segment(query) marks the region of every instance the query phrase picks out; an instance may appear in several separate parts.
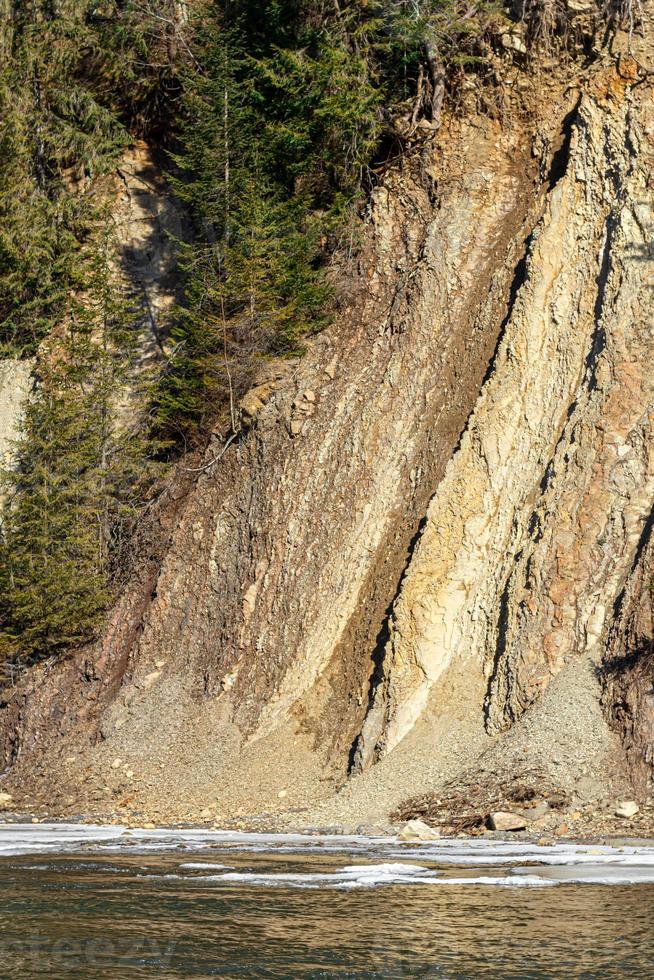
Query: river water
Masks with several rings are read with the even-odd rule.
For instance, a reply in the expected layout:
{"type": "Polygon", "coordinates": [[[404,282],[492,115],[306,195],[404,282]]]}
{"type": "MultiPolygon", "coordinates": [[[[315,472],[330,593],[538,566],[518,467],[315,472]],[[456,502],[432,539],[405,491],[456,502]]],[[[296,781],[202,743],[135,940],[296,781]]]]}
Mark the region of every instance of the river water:
{"type": "Polygon", "coordinates": [[[413,846],[399,845],[391,838],[246,834],[194,831],[128,831],[123,828],[0,825],[0,978],[55,978],[245,978],[437,978],[654,977],[654,847],[537,846],[522,842],[446,840],[413,846]]]}

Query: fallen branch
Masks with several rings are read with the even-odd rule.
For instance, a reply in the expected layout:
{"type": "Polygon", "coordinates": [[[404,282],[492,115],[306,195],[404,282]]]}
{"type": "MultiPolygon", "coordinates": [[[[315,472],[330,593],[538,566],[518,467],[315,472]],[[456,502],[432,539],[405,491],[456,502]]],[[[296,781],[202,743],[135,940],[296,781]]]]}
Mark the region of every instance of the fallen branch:
{"type": "Polygon", "coordinates": [[[208,469],[222,458],[231,444],[237,437],[240,433],[240,429],[233,432],[227,440],[220,453],[207,463],[199,467],[191,468],[183,468],[185,472],[194,473],[202,472],[208,469]]]}

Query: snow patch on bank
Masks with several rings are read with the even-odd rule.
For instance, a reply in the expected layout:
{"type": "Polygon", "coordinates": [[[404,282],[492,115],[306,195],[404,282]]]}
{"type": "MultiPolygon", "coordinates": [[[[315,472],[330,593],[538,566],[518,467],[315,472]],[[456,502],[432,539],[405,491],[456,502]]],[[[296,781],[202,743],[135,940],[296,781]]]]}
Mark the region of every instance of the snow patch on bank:
{"type": "Polygon", "coordinates": [[[641,845],[615,846],[560,843],[549,846],[524,841],[443,839],[410,846],[399,844],[395,838],[336,835],[262,834],[200,829],[149,830],[112,826],[62,824],[0,824],[0,858],[53,854],[68,855],[195,852],[229,854],[349,854],[363,858],[370,863],[354,864],[319,873],[308,872],[235,870],[231,866],[212,861],[188,861],[179,865],[177,877],[190,881],[262,887],[340,888],[345,889],[391,885],[500,885],[516,887],[580,883],[619,885],[654,882],[654,846],[641,845]],[[450,871],[460,865],[470,869],[470,876],[453,876],[450,871]],[[498,874],[472,873],[490,867],[497,869],[498,874]],[[406,858],[416,858],[416,864],[407,863],[406,858]],[[209,875],[183,873],[208,871],[209,875]]]}

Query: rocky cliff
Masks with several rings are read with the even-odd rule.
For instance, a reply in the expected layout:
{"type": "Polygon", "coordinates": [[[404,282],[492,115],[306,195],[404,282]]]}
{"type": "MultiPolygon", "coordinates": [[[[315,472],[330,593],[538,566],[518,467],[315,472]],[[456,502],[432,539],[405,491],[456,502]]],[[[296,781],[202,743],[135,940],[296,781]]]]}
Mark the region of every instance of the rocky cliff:
{"type": "MultiPolygon", "coordinates": [[[[650,530],[654,495],[654,320],[652,233],[654,130],[650,77],[654,64],[648,19],[643,34],[597,51],[590,63],[506,74],[503,117],[475,114],[445,119],[437,139],[418,144],[400,168],[390,168],[372,195],[362,250],[340,273],[352,283],[336,323],[313,341],[303,359],[268,364],[241,406],[241,434],[227,446],[218,431],[203,459],[184,460],[155,510],[132,578],[100,643],[60,664],[35,667],[0,704],[4,785],[28,806],[45,805],[58,812],[134,813],[193,818],[288,810],[292,821],[378,819],[410,793],[438,789],[456,776],[542,770],[584,802],[631,790],[624,745],[642,798],[647,796],[652,769],[650,530]]],[[[156,192],[138,207],[162,211],[156,192]]],[[[152,231],[139,211],[141,237],[152,231]]]]}

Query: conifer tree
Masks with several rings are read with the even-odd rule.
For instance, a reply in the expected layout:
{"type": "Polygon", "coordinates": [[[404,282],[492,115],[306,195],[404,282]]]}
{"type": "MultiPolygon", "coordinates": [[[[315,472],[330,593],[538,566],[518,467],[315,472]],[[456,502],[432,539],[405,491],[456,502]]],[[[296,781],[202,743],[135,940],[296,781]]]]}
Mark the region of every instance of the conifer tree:
{"type": "Polygon", "coordinates": [[[360,187],[361,170],[376,139],[376,96],[368,78],[364,61],[344,48],[340,38],[328,45],[321,30],[307,30],[301,17],[290,24],[282,18],[265,39],[258,34],[264,5],[206,5],[199,7],[192,68],[185,74],[181,150],[174,158],[180,172],[173,184],[196,218],[200,240],[183,249],[183,265],[188,276],[185,307],[173,332],[174,347],[157,392],[157,418],[161,431],[172,439],[178,434],[192,439],[202,432],[206,419],[220,414],[246,386],[257,356],[269,353],[298,353],[302,337],[328,321],[330,290],[325,274],[324,241],[346,214],[346,207],[360,187]]]}
{"type": "MultiPolygon", "coordinates": [[[[41,374],[36,392],[26,407],[14,468],[4,474],[5,504],[3,509],[0,548],[0,661],[17,666],[91,639],[98,627],[111,595],[112,564],[124,538],[124,528],[134,520],[148,490],[150,449],[145,431],[121,418],[121,402],[126,396],[125,385],[134,348],[134,312],[123,299],[111,258],[114,250],[107,230],[100,233],[84,264],[88,291],[70,299],[65,328],[41,353],[41,374]]],[[[138,405],[131,404],[125,415],[138,418],[138,405]]]]}
{"type": "Polygon", "coordinates": [[[22,438],[18,445],[17,469],[6,480],[7,503],[4,510],[0,556],[0,659],[17,666],[41,655],[56,654],[64,648],[90,638],[99,623],[108,598],[107,583],[102,564],[102,505],[93,476],[97,466],[96,447],[99,436],[97,418],[87,418],[88,403],[81,386],[69,382],[67,367],[53,367],[41,378],[38,396],[27,406],[22,438]]]}
{"type": "Polygon", "coordinates": [[[67,293],[76,284],[78,244],[86,233],[89,179],[105,167],[125,143],[125,131],[111,112],[97,102],[80,75],[84,51],[93,44],[84,14],[87,3],[71,0],[54,5],[40,0],[23,3],[12,0],[10,27],[5,24],[4,45],[7,55],[0,67],[0,295],[0,347],[13,353],[32,352],[65,309],[67,293]]]}

